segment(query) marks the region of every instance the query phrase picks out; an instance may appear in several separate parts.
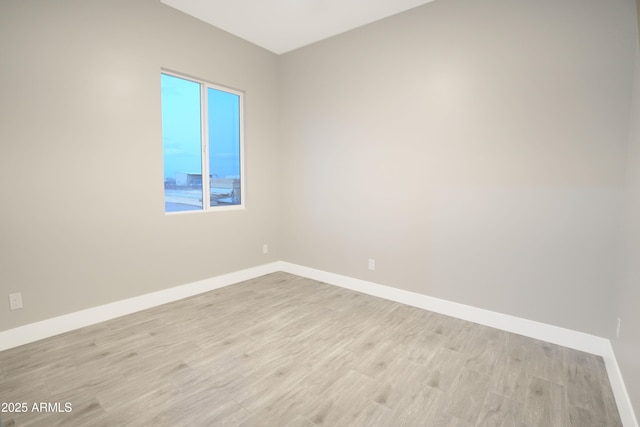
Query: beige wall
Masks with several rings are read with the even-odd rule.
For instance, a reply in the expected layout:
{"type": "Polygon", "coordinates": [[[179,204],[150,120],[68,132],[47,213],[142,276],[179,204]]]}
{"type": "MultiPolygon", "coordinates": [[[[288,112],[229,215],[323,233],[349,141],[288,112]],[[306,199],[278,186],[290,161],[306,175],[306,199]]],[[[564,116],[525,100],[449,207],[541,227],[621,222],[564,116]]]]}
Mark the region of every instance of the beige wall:
{"type": "Polygon", "coordinates": [[[640,46],[636,51],[635,77],[631,115],[632,120],[630,129],[627,171],[627,183],[624,235],[624,253],[621,285],[617,293],[616,315],[621,319],[620,335],[619,339],[611,338],[618,363],[623,374],[626,386],[638,418],[640,417],[640,312],[638,305],[640,301],[640,129],[640,46]]]}
{"type": "Polygon", "coordinates": [[[3,201],[0,211],[0,331],[43,319],[280,259],[279,246],[278,136],[277,56],[152,0],[26,1],[0,1],[0,192],[3,201]],[[246,91],[246,211],[168,216],[164,215],[160,98],[160,70],[162,66],[246,91]],[[6,298],[10,292],[23,292],[24,309],[10,312],[6,298]],[[270,243],[270,255],[262,255],[262,243],[270,243]]]}
{"type": "Polygon", "coordinates": [[[615,326],[611,286],[617,269],[633,58],[635,22],[632,0],[576,0],[531,2],[441,0],[282,56],[284,168],[284,259],[295,263],[597,335],[610,336],[615,326]],[[367,258],[376,258],[377,271],[367,271],[367,258]]]}

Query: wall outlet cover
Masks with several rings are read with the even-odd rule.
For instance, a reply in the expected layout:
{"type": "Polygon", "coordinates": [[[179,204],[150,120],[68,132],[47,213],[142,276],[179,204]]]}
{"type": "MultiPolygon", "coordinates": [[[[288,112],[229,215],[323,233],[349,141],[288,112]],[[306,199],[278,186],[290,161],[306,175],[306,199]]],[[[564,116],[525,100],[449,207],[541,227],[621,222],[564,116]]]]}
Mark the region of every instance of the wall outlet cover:
{"type": "Polygon", "coordinates": [[[23,306],[22,301],[22,297],[21,293],[12,293],[14,294],[9,294],[9,298],[10,310],[12,310],[21,309],[23,306]]]}

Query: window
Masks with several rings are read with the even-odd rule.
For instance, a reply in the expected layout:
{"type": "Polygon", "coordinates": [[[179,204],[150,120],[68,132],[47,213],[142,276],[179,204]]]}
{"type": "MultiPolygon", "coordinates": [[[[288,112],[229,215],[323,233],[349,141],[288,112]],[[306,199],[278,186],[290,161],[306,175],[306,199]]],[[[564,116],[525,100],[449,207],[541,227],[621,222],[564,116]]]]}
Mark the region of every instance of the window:
{"type": "Polygon", "coordinates": [[[243,206],[243,162],[242,155],[243,129],[242,120],[243,94],[230,89],[164,72],[161,75],[162,108],[162,130],[164,169],[165,212],[196,211],[243,206]]]}

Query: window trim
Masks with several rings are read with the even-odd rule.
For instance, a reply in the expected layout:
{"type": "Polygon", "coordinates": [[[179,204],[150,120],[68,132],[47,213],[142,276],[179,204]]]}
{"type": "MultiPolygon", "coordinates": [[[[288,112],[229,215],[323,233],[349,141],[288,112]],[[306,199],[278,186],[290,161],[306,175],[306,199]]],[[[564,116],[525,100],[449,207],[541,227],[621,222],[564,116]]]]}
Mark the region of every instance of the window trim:
{"type": "MultiPolygon", "coordinates": [[[[235,205],[211,206],[210,191],[210,179],[203,179],[202,190],[203,201],[201,209],[195,210],[178,211],[170,212],[164,211],[165,215],[175,215],[211,212],[242,210],[246,209],[245,171],[244,154],[245,129],[244,120],[244,100],[245,92],[237,89],[222,85],[164,68],[160,68],[160,76],[167,75],[196,83],[200,85],[200,110],[201,142],[202,177],[210,176],[209,153],[208,104],[208,88],[237,95],[239,102],[239,131],[240,203],[235,205]]],[[[163,199],[165,198],[164,189],[163,190],[163,199]]],[[[163,155],[163,165],[164,163],[164,153],[163,155]]]]}

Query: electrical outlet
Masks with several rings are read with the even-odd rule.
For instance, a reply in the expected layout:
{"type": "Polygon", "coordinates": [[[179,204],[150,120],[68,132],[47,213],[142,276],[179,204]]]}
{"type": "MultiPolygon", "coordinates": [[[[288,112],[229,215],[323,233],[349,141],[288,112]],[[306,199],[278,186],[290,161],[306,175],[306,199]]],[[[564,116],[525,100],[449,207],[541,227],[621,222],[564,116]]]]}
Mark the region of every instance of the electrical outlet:
{"type": "Polygon", "coordinates": [[[375,259],[369,259],[368,262],[368,270],[372,270],[371,271],[375,270],[375,259]]]}
{"type": "Polygon", "coordinates": [[[617,320],[616,334],[616,338],[618,338],[619,340],[620,335],[621,319],[619,316],[617,320]]]}
{"type": "Polygon", "coordinates": [[[21,293],[12,293],[14,294],[9,294],[10,310],[14,310],[23,308],[22,297],[21,293]]]}
{"type": "Polygon", "coordinates": [[[264,243],[266,244],[263,244],[263,254],[268,254],[269,251],[268,244],[264,243]]]}

